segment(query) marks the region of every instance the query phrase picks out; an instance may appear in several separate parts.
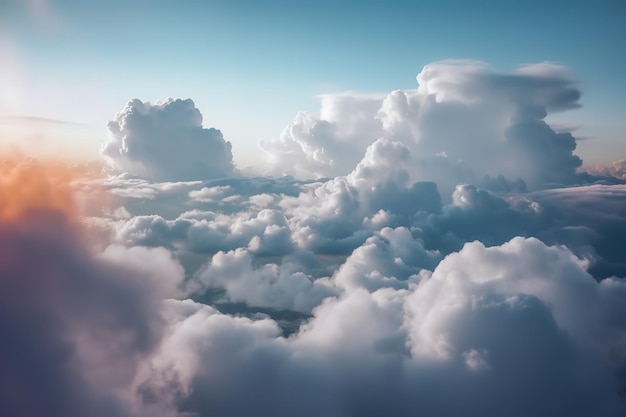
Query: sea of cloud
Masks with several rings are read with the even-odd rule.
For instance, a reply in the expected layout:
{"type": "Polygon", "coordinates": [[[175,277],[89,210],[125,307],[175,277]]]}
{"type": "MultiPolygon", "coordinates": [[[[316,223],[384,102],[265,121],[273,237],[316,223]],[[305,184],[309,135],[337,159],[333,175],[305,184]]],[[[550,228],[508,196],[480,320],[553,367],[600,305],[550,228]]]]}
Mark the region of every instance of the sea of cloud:
{"type": "Polygon", "coordinates": [[[31,163],[4,163],[0,192],[0,330],[9,343],[0,343],[0,415],[44,416],[330,416],[622,416],[626,411],[626,188],[619,165],[584,172],[572,133],[558,133],[546,120],[551,113],[578,108],[581,94],[572,73],[560,66],[542,63],[502,74],[479,62],[450,61],[428,64],[417,76],[418,88],[381,95],[338,94],[322,96],[319,114],[299,113],[278,137],[259,143],[267,161],[253,177],[234,166],[231,147],[219,130],[204,128],[201,114],[191,100],[168,100],[153,104],[134,99],[109,123],[110,138],[101,151],[108,168],[105,178],[80,179],[31,163]]]}

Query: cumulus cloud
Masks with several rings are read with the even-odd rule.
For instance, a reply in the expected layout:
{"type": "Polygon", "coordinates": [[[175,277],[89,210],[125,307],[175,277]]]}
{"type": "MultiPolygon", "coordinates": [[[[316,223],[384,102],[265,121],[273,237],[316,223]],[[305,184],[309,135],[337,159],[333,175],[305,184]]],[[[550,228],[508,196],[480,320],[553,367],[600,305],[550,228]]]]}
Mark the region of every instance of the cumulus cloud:
{"type": "Polygon", "coordinates": [[[626,159],[622,159],[613,163],[609,165],[603,166],[596,165],[596,166],[587,167],[586,171],[593,175],[603,177],[604,180],[617,179],[622,181],[626,180],[626,159]]]}
{"type": "Polygon", "coordinates": [[[325,278],[317,280],[313,277],[309,276],[298,270],[298,265],[281,264],[280,268],[277,264],[266,264],[255,270],[253,263],[254,259],[248,251],[241,249],[225,253],[219,252],[213,256],[211,261],[205,268],[198,272],[197,282],[201,284],[204,290],[208,288],[225,288],[227,298],[231,301],[244,302],[248,305],[308,313],[324,299],[330,296],[336,295],[337,291],[325,278]]]}
{"type": "Polygon", "coordinates": [[[185,394],[178,407],[202,415],[246,415],[253,412],[268,415],[378,415],[389,413],[399,416],[434,413],[445,415],[496,415],[505,409],[513,416],[594,415],[620,416],[626,406],[617,395],[624,382],[619,373],[624,365],[623,348],[624,317],[623,298],[626,286],[623,280],[614,279],[597,283],[585,270],[585,263],[563,248],[549,247],[534,239],[517,238],[499,247],[488,248],[475,241],[445,260],[432,272],[416,277],[408,288],[353,289],[338,297],[329,298],[314,310],[313,318],[289,339],[282,338],[275,322],[264,317],[256,320],[221,314],[211,307],[189,302],[174,302],[170,306],[179,323],[167,336],[143,388],[154,395],[169,386],[185,394]]]}
{"type": "Polygon", "coordinates": [[[372,143],[380,129],[378,122],[372,117],[380,105],[381,97],[353,94],[321,95],[321,108],[319,117],[303,112],[298,113],[294,119],[282,132],[278,138],[260,141],[260,146],[265,151],[274,167],[274,172],[305,177],[309,176],[320,177],[344,174],[358,162],[367,146],[372,143]]]}
{"type": "Polygon", "coordinates": [[[231,216],[221,215],[214,212],[201,213],[199,218],[194,218],[193,212],[186,213],[174,220],[168,220],[158,215],[142,216],[136,216],[116,228],[116,233],[118,241],[128,246],[141,245],[154,247],[161,246],[169,248],[182,247],[187,250],[203,253],[214,253],[221,250],[228,250],[245,247],[254,253],[262,256],[286,254],[292,251],[291,232],[282,213],[276,210],[264,209],[257,213],[245,215],[241,213],[231,216]]]}
{"type": "Polygon", "coordinates": [[[369,146],[380,138],[400,142],[409,149],[414,166],[412,171],[416,179],[436,181],[448,192],[459,182],[478,182],[486,176],[496,178],[501,175],[510,181],[522,180],[535,189],[551,183],[569,184],[577,182],[576,170],[582,162],[573,152],[577,146],[571,133],[554,131],[544,120],[549,113],[577,108],[580,93],[571,74],[561,66],[545,63],[522,67],[511,73],[497,72],[481,62],[445,61],[426,65],[417,77],[419,87],[414,90],[400,90],[379,96],[363,96],[346,94],[323,96],[319,116],[300,113],[278,139],[263,141],[259,144],[269,155],[276,172],[315,176],[345,175],[352,169],[369,146]]]}
{"type": "Polygon", "coordinates": [[[102,150],[102,154],[114,171],[125,172],[148,179],[177,181],[207,179],[230,176],[235,173],[230,142],[225,141],[220,131],[212,128],[208,129],[202,127],[202,116],[192,100],[171,99],[154,104],[133,98],[109,125],[110,137],[102,150]]]}
{"type": "MultiPolygon", "coordinates": [[[[115,223],[113,232],[119,243],[129,246],[138,244],[210,254],[244,248],[259,256],[286,256],[296,250],[312,251],[318,256],[346,256],[384,228],[406,228],[425,250],[447,254],[459,250],[465,242],[479,240],[490,245],[499,245],[516,236],[535,236],[550,244],[566,244],[579,256],[590,259],[592,272],[598,279],[626,273],[619,255],[620,237],[625,218],[620,208],[626,201],[626,195],[621,185],[576,187],[520,193],[489,191],[470,184],[459,184],[448,198],[438,192],[438,184],[411,180],[411,166],[408,148],[398,142],[379,139],[368,148],[364,157],[349,175],[308,183],[267,179],[258,186],[250,187],[250,181],[236,180],[186,185],[182,183],[171,192],[159,191],[162,197],[146,206],[135,206],[132,197],[124,202],[124,207],[129,208],[134,217],[115,223]],[[149,209],[162,215],[147,214],[149,209]],[[604,215],[594,215],[595,210],[600,210],[604,215]],[[577,200],[589,200],[578,205],[577,200]]],[[[143,183],[140,188],[155,190],[162,185],[143,183]]],[[[433,265],[427,262],[418,266],[431,269],[433,265]]]]}

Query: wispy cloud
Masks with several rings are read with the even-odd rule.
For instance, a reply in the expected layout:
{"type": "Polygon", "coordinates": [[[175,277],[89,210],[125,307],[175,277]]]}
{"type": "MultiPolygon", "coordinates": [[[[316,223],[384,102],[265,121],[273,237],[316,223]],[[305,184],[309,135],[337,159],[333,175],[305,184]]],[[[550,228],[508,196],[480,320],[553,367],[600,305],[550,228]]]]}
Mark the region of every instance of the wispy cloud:
{"type": "Polygon", "coordinates": [[[27,125],[36,125],[40,126],[45,125],[73,125],[78,126],[86,124],[82,122],[71,121],[49,118],[37,116],[25,115],[0,115],[0,124],[27,125]]]}

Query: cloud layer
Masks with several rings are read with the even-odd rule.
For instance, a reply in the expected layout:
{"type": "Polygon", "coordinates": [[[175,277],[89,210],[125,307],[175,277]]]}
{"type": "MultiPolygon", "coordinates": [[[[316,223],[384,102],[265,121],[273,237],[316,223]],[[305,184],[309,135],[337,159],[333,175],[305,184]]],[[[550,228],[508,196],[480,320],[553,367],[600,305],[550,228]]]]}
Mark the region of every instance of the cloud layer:
{"type": "MultiPolygon", "coordinates": [[[[597,283],[584,269],[584,263],[565,249],[545,246],[537,240],[517,238],[499,247],[487,248],[477,242],[466,245],[463,250],[445,259],[433,272],[413,277],[405,290],[386,287],[371,291],[359,286],[327,300],[314,310],[313,318],[289,339],[280,338],[280,329],[268,318],[248,319],[221,314],[209,306],[180,301],[171,305],[181,321],[163,343],[158,364],[145,382],[156,394],[164,387],[178,386],[177,391],[188,394],[179,407],[203,415],[333,415],[340,416],[388,414],[403,416],[435,413],[443,415],[497,415],[505,408],[509,415],[619,415],[625,408],[617,393],[623,384],[618,372],[623,366],[623,332],[625,281],[613,279],[597,283]]],[[[361,280],[361,271],[353,270],[348,273],[361,280]]]]}
{"type": "Polygon", "coordinates": [[[266,415],[277,416],[529,416],[622,416],[626,411],[626,268],[622,255],[626,230],[626,188],[615,170],[581,173],[573,135],[556,132],[545,119],[549,114],[579,107],[580,92],[567,68],[542,63],[503,73],[477,62],[447,61],[427,65],[418,76],[418,88],[381,95],[346,94],[323,96],[319,115],[300,113],[278,138],[261,143],[273,173],[293,176],[242,176],[233,164],[230,146],[217,130],[202,128],[202,117],[191,100],[170,100],[155,104],[132,100],[109,126],[112,136],[102,153],[113,172],[106,178],[78,179],[74,173],[34,164],[3,163],[0,185],[0,331],[11,343],[0,346],[0,415],[67,416],[189,417],[266,415]]]}

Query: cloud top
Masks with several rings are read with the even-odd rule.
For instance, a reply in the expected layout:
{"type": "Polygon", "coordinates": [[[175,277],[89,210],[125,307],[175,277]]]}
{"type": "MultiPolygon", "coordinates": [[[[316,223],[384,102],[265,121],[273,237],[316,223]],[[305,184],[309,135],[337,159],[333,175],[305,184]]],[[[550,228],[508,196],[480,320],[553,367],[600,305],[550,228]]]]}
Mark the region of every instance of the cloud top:
{"type": "Polygon", "coordinates": [[[110,134],[109,139],[102,149],[102,154],[112,169],[118,172],[127,172],[133,175],[149,179],[178,181],[219,178],[233,175],[235,171],[230,142],[225,141],[220,131],[213,128],[206,129],[202,125],[202,116],[192,100],[170,99],[153,104],[133,98],[126,106],[108,125],[110,134]]]}
{"type": "Polygon", "coordinates": [[[576,170],[582,162],[573,152],[577,145],[571,133],[557,133],[544,120],[549,113],[578,108],[581,94],[571,73],[564,67],[549,62],[526,66],[510,72],[499,72],[483,63],[471,61],[441,61],[426,65],[417,76],[418,86],[415,90],[397,90],[385,95],[340,94],[323,96],[319,115],[299,113],[278,138],[262,141],[259,146],[269,155],[274,172],[309,177],[344,175],[352,170],[371,145],[381,138],[402,143],[410,152],[413,168],[411,172],[413,179],[436,181],[448,192],[461,182],[478,182],[487,179],[486,184],[501,176],[508,181],[519,181],[533,188],[541,188],[549,184],[572,184],[578,180],[576,170]]]}

